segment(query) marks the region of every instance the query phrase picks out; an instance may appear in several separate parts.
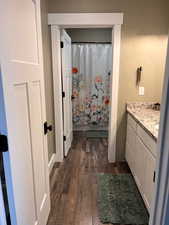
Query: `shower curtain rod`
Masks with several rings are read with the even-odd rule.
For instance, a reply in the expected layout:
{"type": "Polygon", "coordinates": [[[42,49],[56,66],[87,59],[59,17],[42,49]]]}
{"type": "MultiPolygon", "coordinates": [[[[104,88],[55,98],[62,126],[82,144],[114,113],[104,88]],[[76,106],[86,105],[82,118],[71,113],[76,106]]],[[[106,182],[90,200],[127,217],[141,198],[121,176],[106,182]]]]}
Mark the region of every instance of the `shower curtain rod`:
{"type": "Polygon", "coordinates": [[[72,42],[72,44],[113,44],[110,42],[72,42]]]}

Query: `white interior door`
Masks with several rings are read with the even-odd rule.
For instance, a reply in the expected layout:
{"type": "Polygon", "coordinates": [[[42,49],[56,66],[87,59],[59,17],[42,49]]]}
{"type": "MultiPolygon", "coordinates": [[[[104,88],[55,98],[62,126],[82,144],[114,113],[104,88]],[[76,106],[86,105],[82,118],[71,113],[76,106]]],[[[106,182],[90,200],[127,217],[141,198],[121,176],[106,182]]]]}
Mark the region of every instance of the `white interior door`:
{"type": "Polygon", "coordinates": [[[72,94],[72,62],[71,43],[71,39],[68,35],[65,30],[62,30],[61,37],[61,41],[63,42],[62,55],[62,81],[64,97],[63,98],[63,104],[64,124],[64,150],[65,156],[67,155],[69,150],[71,146],[72,138],[72,102],[71,98],[72,94]]]}
{"type": "Polygon", "coordinates": [[[0,18],[1,24],[0,47],[0,59],[5,106],[9,149],[9,157],[11,181],[11,187],[7,187],[8,191],[12,189],[14,208],[12,208],[12,200],[10,199],[9,203],[11,211],[11,215],[12,225],[46,225],[47,220],[50,208],[49,183],[47,145],[47,139],[43,131],[43,124],[46,119],[45,108],[44,86],[43,67],[42,42],[41,37],[41,27],[40,0],[1,0],[1,9],[0,18]]]}

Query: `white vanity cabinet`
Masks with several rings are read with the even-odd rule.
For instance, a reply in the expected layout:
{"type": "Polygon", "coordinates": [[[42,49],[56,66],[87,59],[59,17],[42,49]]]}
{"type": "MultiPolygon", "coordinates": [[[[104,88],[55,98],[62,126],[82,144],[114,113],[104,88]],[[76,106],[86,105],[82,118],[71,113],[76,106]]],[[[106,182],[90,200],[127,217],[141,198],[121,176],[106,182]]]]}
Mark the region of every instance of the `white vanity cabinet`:
{"type": "Polygon", "coordinates": [[[134,177],[139,190],[143,198],[148,210],[150,210],[154,189],[154,176],[156,160],[156,143],[154,139],[141,127],[139,123],[128,114],[127,119],[127,127],[126,148],[126,159],[133,175],[134,177]]]}

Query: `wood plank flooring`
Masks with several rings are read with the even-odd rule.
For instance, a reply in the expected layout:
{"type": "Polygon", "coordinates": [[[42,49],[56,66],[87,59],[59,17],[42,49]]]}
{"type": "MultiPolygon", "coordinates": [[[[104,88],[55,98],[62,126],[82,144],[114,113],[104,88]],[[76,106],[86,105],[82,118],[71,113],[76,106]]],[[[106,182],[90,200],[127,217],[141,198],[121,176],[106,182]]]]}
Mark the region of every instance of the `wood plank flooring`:
{"type": "Polygon", "coordinates": [[[76,134],[73,141],[72,148],[69,153],[68,156],[60,166],[56,174],[56,168],[59,165],[55,165],[51,179],[51,211],[47,225],[103,225],[99,220],[98,214],[97,197],[97,183],[96,174],[101,172],[106,173],[118,174],[119,173],[131,173],[126,163],[123,162],[114,164],[108,163],[107,152],[107,140],[102,138],[98,138],[96,139],[92,138],[87,140],[85,136],[81,136],[76,134]]]}

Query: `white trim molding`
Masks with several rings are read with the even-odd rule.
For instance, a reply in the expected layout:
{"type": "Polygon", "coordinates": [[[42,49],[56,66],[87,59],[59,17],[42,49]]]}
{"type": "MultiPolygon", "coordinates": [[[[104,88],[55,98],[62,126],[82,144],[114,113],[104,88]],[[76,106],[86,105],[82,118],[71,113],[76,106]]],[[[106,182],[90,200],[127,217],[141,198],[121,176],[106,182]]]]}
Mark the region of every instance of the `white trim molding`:
{"type": "Polygon", "coordinates": [[[51,29],[52,49],[52,60],[53,70],[53,74],[54,100],[55,120],[55,133],[56,153],[56,161],[58,162],[62,162],[64,158],[64,154],[63,137],[63,115],[62,96],[62,87],[61,68],[61,58],[60,39],[60,30],[58,26],[52,24],[51,29]]]}
{"type": "Polygon", "coordinates": [[[56,161],[56,153],[53,153],[48,164],[49,174],[49,176],[52,171],[54,165],[56,161]]]}
{"type": "Polygon", "coordinates": [[[119,82],[119,78],[120,58],[120,54],[121,34],[121,25],[114,25],[113,29],[112,30],[112,52],[113,50],[112,57],[112,71],[110,91],[110,105],[109,124],[109,129],[108,148],[108,158],[109,162],[115,162],[116,160],[116,146],[117,126],[117,122],[118,106],[118,102],[119,82]]]}
{"type": "Polygon", "coordinates": [[[111,27],[112,29],[112,75],[110,93],[111,102],[110,105],[109,133],[108,158],[110,162],[116,162],[116,146],[117,126],[118,100],[119,78],[120,56],[121,34],[121,25],[123,22],[123,13],[84,13],[80,14],[48,14],[48,24],[51,25],[52,49],[53,70],[54,92],[55,116],[55,126],[57,127],[56,132],[59,132],[55,135],[56,137],[56,143],[57,161],[62,161],[64,153],[63,144],[63,128],[62,99],[62,95],[61,66],[61,61],[60,38],[60,30],[63,28],[76,28],[74,27],[82,28],[87,27],[85,28],[95,27],[99,28],[106,27],[111,27]]]}
{"type": "Polygon", "coordinates": [[[85,27],[89,28],[90,27],[111,27],[114,25],[119,25],[123,24],[123,13],[74,13],[76,14],[72,13],[67,14],[65,13],[61,14],[57,13],[59,14],[51,13],[53,14],[48,14],[48,24],[51,25],[55,25],[64,27],[78,28],[76,27],[82,28],[82,26],[85,27]]]}

